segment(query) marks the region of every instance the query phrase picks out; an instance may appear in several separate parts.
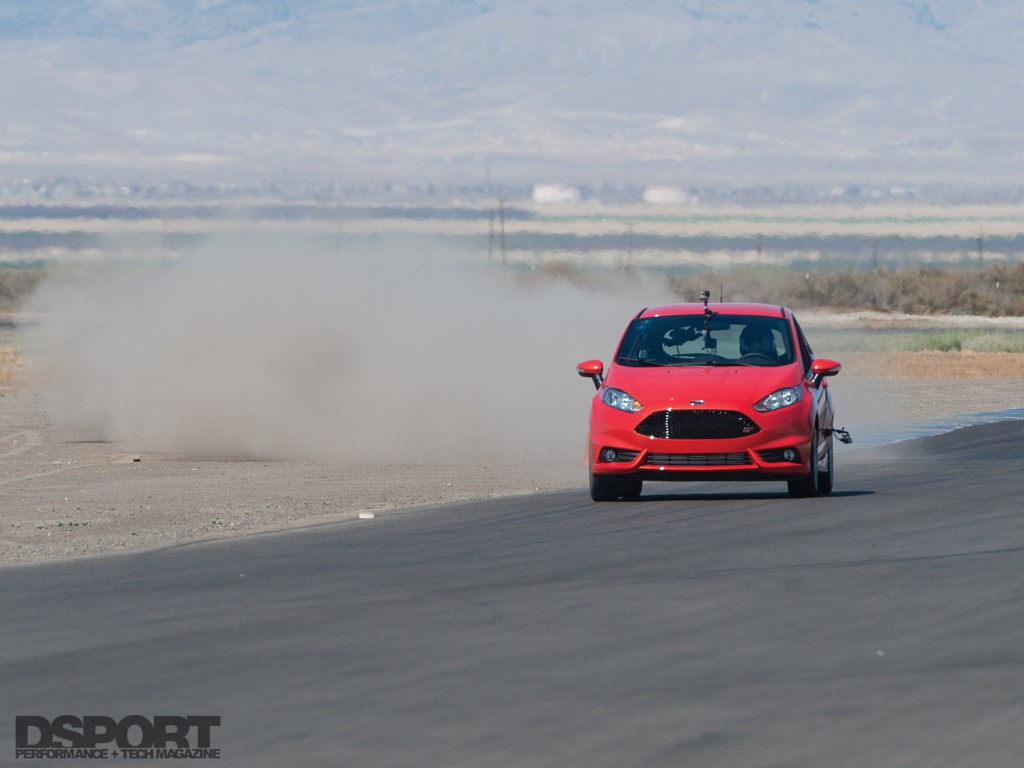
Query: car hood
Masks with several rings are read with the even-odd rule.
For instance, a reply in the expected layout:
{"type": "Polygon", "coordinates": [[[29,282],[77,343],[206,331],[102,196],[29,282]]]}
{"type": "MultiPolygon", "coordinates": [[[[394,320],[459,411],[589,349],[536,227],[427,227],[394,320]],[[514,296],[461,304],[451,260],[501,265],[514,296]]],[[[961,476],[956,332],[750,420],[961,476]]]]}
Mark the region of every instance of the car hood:
{"type": "Polygon", "coordinates": [[[623,390],[647,407],[669,407],[688,406],[701,399],[705,407],[714,407],[716,403],[749,406],[777,389],[788,386],[800,387],[803,373],[797,364],[775,367],[708,365],[699,366],[643,367],[622,366],[613,364],[609,369],[604,385],[623,390]]]}

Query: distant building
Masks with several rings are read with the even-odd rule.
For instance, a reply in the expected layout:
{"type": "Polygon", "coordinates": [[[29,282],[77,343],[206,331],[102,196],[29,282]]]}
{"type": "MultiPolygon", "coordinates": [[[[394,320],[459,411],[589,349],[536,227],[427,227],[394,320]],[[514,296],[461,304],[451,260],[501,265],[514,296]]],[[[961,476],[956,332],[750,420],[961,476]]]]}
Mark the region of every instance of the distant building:
{"type": "Polygon", "coordinates": [[[643,201],[648,204],[657,205],[677,205],[694,204],[697,202],[696,198],[689,195],[683,190],[677,187],[660,186],[646,188],[643,193],[643,201]]]}
{"type": "Polygon", "coordinates": [[[574,187],[554,184],[547,185],[535,185],[533,189],[532,198],[535,203],[574,203],[579,202],[581,197],[579,189],[574,187]]]}

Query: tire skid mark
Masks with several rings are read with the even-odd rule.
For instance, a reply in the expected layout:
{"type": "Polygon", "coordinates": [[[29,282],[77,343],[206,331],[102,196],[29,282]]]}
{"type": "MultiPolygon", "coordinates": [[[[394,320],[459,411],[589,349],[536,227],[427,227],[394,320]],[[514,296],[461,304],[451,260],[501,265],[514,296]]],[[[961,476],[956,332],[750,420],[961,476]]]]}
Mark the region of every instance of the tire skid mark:
{"type": "Polygon", "coordinates": [[[99,466],[106,462],[76,463],[72,464],[68,464],[48,470],[22,475],[0,479],[0,486],[3,486],[24,481],[40,478],[72,471],[99,466]]]}

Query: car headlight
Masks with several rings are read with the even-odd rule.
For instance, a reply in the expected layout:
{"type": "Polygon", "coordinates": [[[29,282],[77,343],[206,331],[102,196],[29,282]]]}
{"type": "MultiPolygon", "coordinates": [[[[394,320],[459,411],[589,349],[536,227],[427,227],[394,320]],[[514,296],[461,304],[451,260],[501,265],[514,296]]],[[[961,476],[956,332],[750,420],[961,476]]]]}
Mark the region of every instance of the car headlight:
{"type": "Polygon", "coordinates": [[[799,401],[801,395],[798,389],[791,387],[786,387],[775,391],[765,397],[753,405],[754,410],[760,412],[769,412],[793,405],[799,401]]]}
{"type": "Polygon", "coordinates": [[[602,402],[609,406],[626,412],[635,413],[640,411],[643,407],[641,403],[624,391],[614,388],[605,388],[602,394],[602,402]]]}

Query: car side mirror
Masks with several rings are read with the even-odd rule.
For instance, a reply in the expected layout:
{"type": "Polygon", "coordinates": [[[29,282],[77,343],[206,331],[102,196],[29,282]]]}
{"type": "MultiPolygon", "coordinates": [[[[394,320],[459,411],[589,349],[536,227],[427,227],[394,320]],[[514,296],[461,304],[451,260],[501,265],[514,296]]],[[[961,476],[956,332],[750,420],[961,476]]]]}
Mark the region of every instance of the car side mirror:
{"type": "Polygon", "coordinates": [[[834,376],[838,374],[842,367],[840,363],[834,360],[826,359],[817,359],[812,364],[811,369],[812,377],[811,384],[816,387],[821,383],[824,378],[834,376]]]}
{"type": "Polygon", "coordinates": [[[593,380],[596,389],[599,389],[603,381],[603,363],[599,360],[589,360],[577,364],[577,372],[581,377],[590,378],[593,380]]]}

